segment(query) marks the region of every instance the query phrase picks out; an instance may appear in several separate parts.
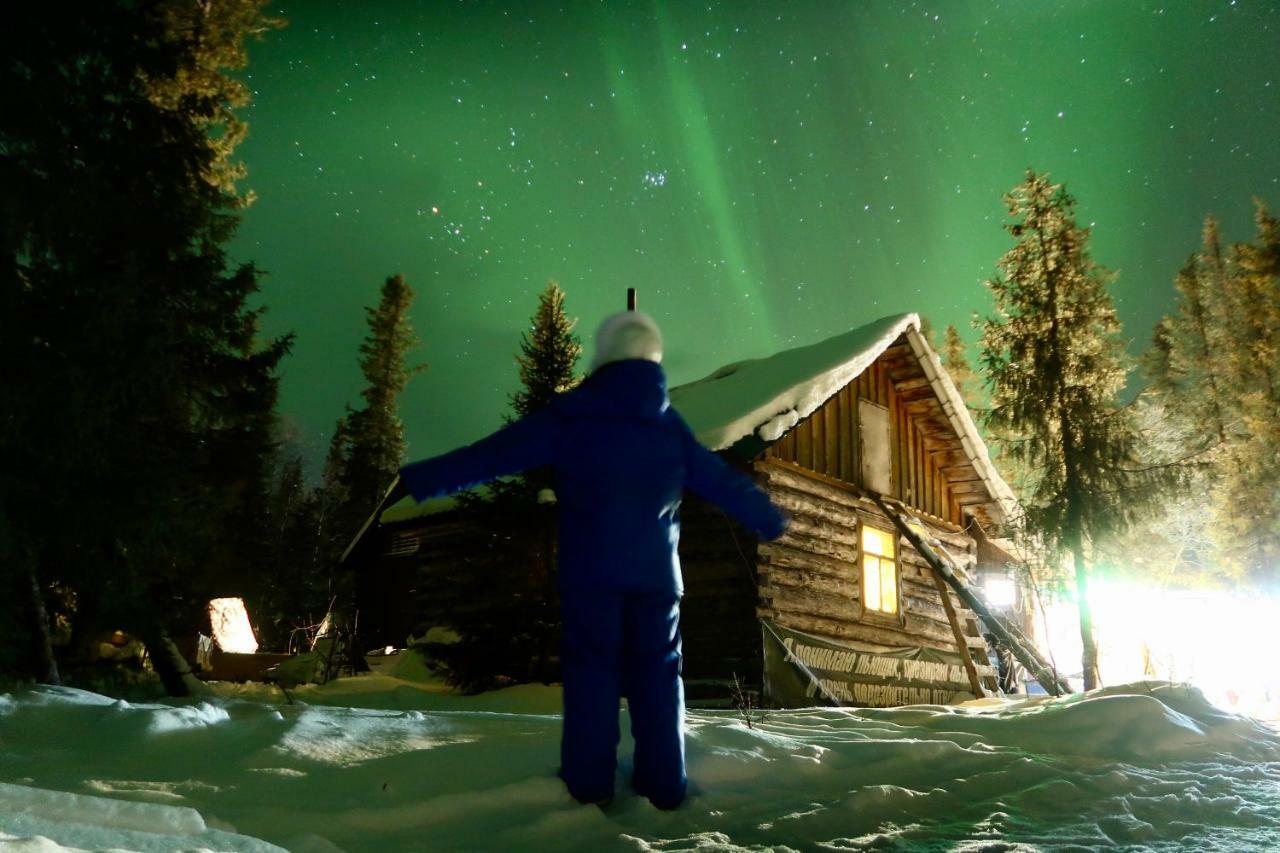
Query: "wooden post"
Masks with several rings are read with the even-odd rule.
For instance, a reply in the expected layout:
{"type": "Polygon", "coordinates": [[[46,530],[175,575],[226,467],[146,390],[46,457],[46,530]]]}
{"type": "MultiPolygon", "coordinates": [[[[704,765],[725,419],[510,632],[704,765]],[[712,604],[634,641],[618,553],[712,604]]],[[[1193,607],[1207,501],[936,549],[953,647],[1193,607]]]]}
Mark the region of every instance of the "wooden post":
{"type": "Polygon", "coordinates": [[[934,570],[933,579],[940,596],[973,692],[976,699],[986,698],[987,694],[982,686],[968,646],[967,639],[960,625],[946,585],[939,573],[934,570]]]}
{"type": "Polygon", "coordinates": [[[627,288],[627,311],[637,311],[636,288],[627,288]]]}

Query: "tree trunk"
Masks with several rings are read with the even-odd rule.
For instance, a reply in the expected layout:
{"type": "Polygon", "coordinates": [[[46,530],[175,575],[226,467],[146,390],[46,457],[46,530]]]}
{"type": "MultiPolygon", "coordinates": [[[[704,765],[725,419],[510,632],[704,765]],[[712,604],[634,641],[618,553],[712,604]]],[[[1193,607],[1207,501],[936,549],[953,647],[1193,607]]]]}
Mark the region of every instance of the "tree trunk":
{"type": "Polygon", "coordinates": [[[150,657],[152,665],[169,695],[175,697],[188,697],[203,692],[203,686],[194,675],[189,665],[165,629],[157,625],[153,625],[146,628],[142,638],[150,657]]]}
{"type": "Polygon", "coordinates": [[[34,567],[28,558],[25,581],[31,607],[29,614],[31,629],[33,660],[33,671],[38,681],[45,684],[60,685],[61,681],[56,659],[53,652],[48,616],[45,600],[34,567]]]}
{"type": "Polygon", "coordinates": [[[1098,651],[1094,632],[1091,606],[1088,599],[1088,584],[1082,544],[1077,536],[1076,541],[1072,543],[1078,604],[1080,632],[1082,643],[1082,667],[1085,692],[1100,687],[1098,667],[1098,651]]]}
{"type": "Polygon", "coordinates": [[[41,683],[61,685],[60,676],[52,647],[47,607],[38,577],[35,552],[28,541],[6,524],[0,522],[0,563],[5,569],[0,575],[0,593],[6,600],[0,618],[14,618],[14,624],[21,626],[16,642],[18,657],[13,663],[21,675],[31,677],[41,683]]]}

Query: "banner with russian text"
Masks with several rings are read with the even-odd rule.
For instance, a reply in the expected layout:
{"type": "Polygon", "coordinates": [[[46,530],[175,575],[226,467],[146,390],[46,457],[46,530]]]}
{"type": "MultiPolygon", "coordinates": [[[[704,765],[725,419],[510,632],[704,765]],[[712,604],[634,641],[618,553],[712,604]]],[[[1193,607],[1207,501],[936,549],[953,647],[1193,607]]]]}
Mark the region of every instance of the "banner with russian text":
{"type": "MultiPolygon", "coordinates": [[[[959,654],[925,647],[906,647],[870,652],[851,645],[822,638],[780,626],[768,620],[762,620],[764,651],[764,688],[770,703],[780,707],[804,707],[818,705],[842,705],[868,707],[887,707],[914,704],[954,704],[974,698],[959,654]]],[[[980,674],[989,669],[977,661],[980,674]]]]}

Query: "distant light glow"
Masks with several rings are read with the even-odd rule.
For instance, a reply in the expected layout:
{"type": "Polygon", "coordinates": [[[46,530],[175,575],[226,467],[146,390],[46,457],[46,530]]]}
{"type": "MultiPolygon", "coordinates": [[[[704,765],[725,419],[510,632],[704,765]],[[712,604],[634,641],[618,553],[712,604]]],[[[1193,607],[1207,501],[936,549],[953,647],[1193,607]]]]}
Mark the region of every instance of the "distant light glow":
{"type": "Polygon", "coordinates": [[[1016,588],[1013,580],[1005,576],[989,575],[983,579],[984,590],[988,603],[994,607],[1013,607],[1016,603],[1016,588]]]}
{"type": "MultiPolygon", "coordinates": [[[[1099,668],[1103,684],[1119,684],[1149,678],[1189,683],[1200,689],[1211,702],[1229,711],[1266,719],[1280,719],[1280,672],[1274,665],[1274,620],[1280,602],[1263,595],[1244,596],[1217,590],[1170,590],[1127,583],[1092,582],[1089,590],[1099,648],[1099,668]]],[[[1081,652],[1077,610],[1073,602],[1061,602],[1046,607],[1048,645],[1059,669],[1068,674],[1079,673],[1081,652]]]]}
{"type": "Polygon", "coordinates": [[[209,613],[214,639],[222,651],[230,653],[252,654],[257,652],[259,645],[253,633],[244,603],[241,598],[219,598],[209,601],[209,613]]]}

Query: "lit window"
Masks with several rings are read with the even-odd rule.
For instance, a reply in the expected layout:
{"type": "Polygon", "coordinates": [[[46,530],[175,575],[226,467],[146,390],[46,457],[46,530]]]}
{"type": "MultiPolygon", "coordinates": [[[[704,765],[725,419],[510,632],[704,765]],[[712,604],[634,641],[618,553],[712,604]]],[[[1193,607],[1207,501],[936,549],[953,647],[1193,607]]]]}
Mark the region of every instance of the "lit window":
{"type": "Polygon", "coordinates": [[[895,552],[895,537],[889,532],[863,526],[861,535],[863,590],[863,602],[866,609],[895,615],[898,610],[895,552]]]}

